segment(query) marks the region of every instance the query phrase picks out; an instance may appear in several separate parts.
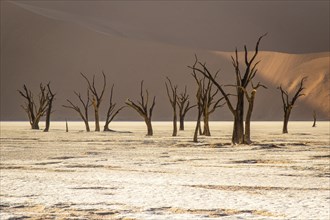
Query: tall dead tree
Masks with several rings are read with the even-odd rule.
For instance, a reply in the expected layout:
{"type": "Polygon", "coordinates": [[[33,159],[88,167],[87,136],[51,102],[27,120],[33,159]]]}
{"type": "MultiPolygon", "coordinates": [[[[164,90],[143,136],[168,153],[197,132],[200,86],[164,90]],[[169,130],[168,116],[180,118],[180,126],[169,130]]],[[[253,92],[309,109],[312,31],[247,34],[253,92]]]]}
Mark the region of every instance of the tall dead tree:
{"type": "Polygon", "coordinates": [[[250,124],[253,110],[254,106],[254,102],[257,90],[260,87],[267,89],[267,87],[259,82],[258,83],[255,87],[251,81],[252,90],[250,94],[248,93],[247,89],[243,88],[242,89],[244,92],[246,96],[246,98],[248,102],[248,108],[245,121],[245,126],[244,141],[247,145],[248,144],[252,143],[250,135],[250,124]]]}
{"type": "Polygon", "coordinates": [[[93,96],[92,100],[92,104],[94,108],[95,120],[95,131],[100,131],[100,125],[99,120],[100,122],[99,111],[100,105],[102,101],[103,96],[105,91],[106,85],[106,77],[103,71],[102,70],[103,80],[103,86],[101,92],[98,92],[95,85],[95,75],[93,75],[92,84],[90,81],[82,72],[81,74],[82,76],[86,81],[88,83],[88,87],[93,96]]]}
{"type": "Polygon", "coordinates": [[[23,105],[20,106],[24,109],[28,116],[30,124],[32,129],[39,129],[39,122],[42,116],[44,116],[45,112],[47,108],[47,96],[46,87],[41,84],[39,85],[40,91],[38,97],[38,103],[35,102],[34,97],[31,91],[27,88],[25,84],[23,86],[23,90],[18,90],[19,94],[26,99],[27,102],[23,105]]]}
{"type": "Polygon", "coordinates": [[[88,100],[84,101],[80,93],[74,92],[83,106],[83,112],[81,109],[78,105],[73,104],[68,98],[67,101],[70,105],[62,105],[63,107],[75,110],[80,116],[84,122],[85,123],[85,127],[87,132],[90,132],[89,122],[88,115],[88,109],[90,105],[89,103],[90,103],[89,89],[87,89],[87,99],[88,100]]]}
{"type": "Polygon", "coordinates": [[[224,90],[222,85],[215,79],[215,75],[211,74],[207,67],[205,63],[198,62],[200,68],[194,67],[189,67],[197,71],[209,79],[214,83],[221,93],[226,101],[228,107],[230,111],[234,117],[234,122],[232,138],[232,144],[245,144],[244,137],[244,92],[242,88],[246,89],[246,87],[250,84],[251,80],[255,77],[257,71],[256,68],[260,61],[254,62],[258,54],[260,41],[267,34],[263,34],[258,40],[256,44],[255,51],[251,58],[249,58],[248,53],[247,47],[244,45],[245,65],[243,75],[240,69],[237,48],[235,51],[235,57],[231,57],[232,59],[232,63],[235,69],[236,83],[235,85],[236,89],[236,108],[234,106],[229,98],[229,96],[224,90]]]}
{"type": "Polygon", "coordinates": [[[187,88],[185,85],[185,89],[184,92],[180,93],[177,97],[177,103],[179,110],[179,120],[180,124],[179,126],[179,130],[184,130],[184,123],[185,117],[188,111],[196,106],[197,105],[194,105],[190,106],[189,97],[189,96],[187,93],[187,88]]]}
{"type": "Polygon", "coordinates": [[[52,107],[55,95],[51,90],[50,85],[50,83],[48,83],[47,86],[47,104],[46,119],[46,123],[45,123],[46,125],[44,131],[44,132],[48,132],[49,131],[50,123],[50,117],[52,113],[52,107]]]}
{"type": "Polygon", "coordinates": [[[152,120],[152,115],[155,104],[155,95],[154,97],[150,108],[148,110],[149,98],[149,93],[147,89],[146,88],[145,93],[144,95],[143,88],[143,81],[141,81],[140,94],[141,101],[139,101],[136,103],[134,102],[129,99],[127,99],[125,103],[132,108],[137,111],[144,120],[147,126],[147,136],[151,136],[153,135],[152,120]]]}
{"type": "Polygon", "coordinates": [[[116,103],[113,102],[113,95],[114,83],[111,88],[110,97],[109,107],[107,113],[104,127],[104,131],[114,131],[109,128],[109,125],[121,110],[127,106],[118,107],[120,108],[116,109],[116,103]]]}
{"type": "Polygon", "coordinates": [[[283,106],[284,116],[282,133],[288,133],[288,124],[291,112],[294,105],[298,98],[305,95],[306,94],[302,94],[302,92],[305,88],[303,87],[304,83],[307,78],[308,77],[303,77],[300,82],[294,95],[292,99],[290,101],[289,99],[289,95],[287,91],[285,90],[280,86],[277,88],[281,91],[281,95],[283,106]]]}
{"type": "Polygon", "coordinates": [[[166,78],[168,82],[165,82],[166,91],[168,96],[168,98],[171,104],[173,112],[173,129],[172,136],[177,136],[177,113],[176,109],[177,103],[177,85],[175,85],[173,86],[171,81],[167,76],[166,78]],[[169,88],[170,86],[171,91],[170,93],[169,88]]]}

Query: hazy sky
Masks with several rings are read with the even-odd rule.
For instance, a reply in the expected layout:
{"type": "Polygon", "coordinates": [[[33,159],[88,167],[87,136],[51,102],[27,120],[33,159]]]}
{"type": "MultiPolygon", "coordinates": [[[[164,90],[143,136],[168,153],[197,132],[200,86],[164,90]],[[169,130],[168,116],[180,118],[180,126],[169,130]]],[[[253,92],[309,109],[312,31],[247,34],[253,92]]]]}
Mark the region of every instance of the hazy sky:
{"type": "Polygon", "coordinates": [[[233,51],[233,45],[241,46],[242,38],[246,44],[253,44],[256,38],[267,31],[270,39],[262,49],[267,50],[294,53],[303,53],[329,51],[329,1],[319,1],[315,0],[307,1],[81,1],[75,0],[73,1],[15,1],[17,5],[34,12],[55,19],[76,23],[105,34],[115,35],[123,37],[168,43],[186,47],[212,50],[233,51]]]}

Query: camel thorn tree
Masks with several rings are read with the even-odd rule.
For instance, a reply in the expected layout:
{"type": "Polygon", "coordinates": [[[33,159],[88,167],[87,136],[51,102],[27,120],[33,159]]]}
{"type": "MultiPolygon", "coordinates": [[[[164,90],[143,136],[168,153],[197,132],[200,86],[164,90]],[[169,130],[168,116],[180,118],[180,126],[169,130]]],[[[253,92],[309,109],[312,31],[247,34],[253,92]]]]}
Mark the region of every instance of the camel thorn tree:
{"type": "Polygon", "coordinates": [[[289,95],[287,91],[282,88],[282,86],[279,86],[278,88],[281,92],[281,96],[283,105],[284,117],[283,122],[283,126],[282,133],[288,133],[288,124],[291,112],[293,107],[294,107],[295,103],[298,99],[300,97],[306,95],[301,92],[305,89],[304,87],[304,83],[307,78],[308,77],[303,77],[300,82],[294,95],[290,101],[289,99],[289,95]]]}
{"type": "Polygon", "coordinates": [[[148,110],[149,100],[149,93],[147,89],[146,88],[145,93],[144,95],[143,86],[143,79],[141,82],[140,91],[140,95],[141,101],[139,101],[136,103],[132,101],[129,99],[127,99],[125,103],[130,107],[134,109],[144,120],[147,126],[147,136],[151,136],[153,135],[152,120],[152,116],[155,105],[155,101],[156,97],[154,96],[152,103],[150,108],[148,110]]]}
{"type": "Polygon", "coordinates": [[[127,106],[125,106],[119,107],[116,111],[116,103],[113,102],[113,95],[114,83],[111,88],[110,97],[109,107],[107,113],[104,127],[104,131],[114,131],[109,128],[109,125],[121,110],[127,106]]]}
{"type": "Polygon", "coordinates": [[[35,102],[34,97],[32,93],[27,87],[24,83],[23,88],[23,90],[18,90],[19,94],[24,98],[25,98],[27,102],[23,105],[20,106],[24,109],[28,116],[30,124],[32,129],[39,129],[39,122],[41,118],[45,114],[48,104],[48,100],[46,91],[46,87],[41,84],[43,83],[40,83],[39,87],[40,91],[38,97],[38,103],[35,102]]]}
{"type": "Polygon", "coordinates": [[[92,104],[94,108],[95,122],[95,131],[100,131],[100,120],[99,113],[100,105],[102,101],[103,96],[105,91],[106,85],[106,77],[103,71],[102,70],[103,80],[103,86],[101,92],[98,92],[95,85],[95,75],[93,75],[92,82],[82,73],[80,73],[83,78],[85,79],[88,84],[88,87],[93,96],[92,100],[92,104]]]}
{"type": "Polygon", "coordinates": [[[166,78],[168,82],[165,81],[165,85],[168,98],[171,104],[171,105],[173,112],[173,129],[172,136],[177,136],[177,113],[176,109],[177,103],[177,85],[173,85],[171,81],[167,76],[166,78]],[[171,91],[170,93],[169,88],[170,86],[171,91]]]}
{"type": "Polygon", "coordinates": [[[87,132],[90,132],[89,122],[88,115],[88,109],[90,105],[89,103],[90,103],[89,89],[87,89],[87,99],[88,100],[84,101],[80,93],[74,92],[83,106],[83,112],[81,109],[78,105],[76,105],[68,99],[65,100],[71,105],[61,105],[66,108],[72,109],[78,113],[84,122],[85,123],[85,127],[87,132]]]}
{"type": "Polygon", "coordinates": [[[179,122],[180,122],[179,126],[179,130],[184,130],[184,123],[185,117],[188,111],[193,108],[197,106],[195,105],[190,106],[189,96],[187,93],[187,86],[185,86],[185,88],[184,92],[180,93],[177,97],[177,103],[179,110],[179,122]]]}

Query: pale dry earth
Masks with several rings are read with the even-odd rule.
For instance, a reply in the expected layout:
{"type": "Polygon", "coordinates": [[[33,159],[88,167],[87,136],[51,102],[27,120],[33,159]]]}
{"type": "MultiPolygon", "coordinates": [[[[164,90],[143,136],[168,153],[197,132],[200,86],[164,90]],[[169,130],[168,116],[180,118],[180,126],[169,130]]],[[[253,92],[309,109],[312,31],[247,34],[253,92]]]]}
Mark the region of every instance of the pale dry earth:
{"type": "Polygon", "coordinates": [[[252,127],[252,139],[256,142],[249,146],[232,146],[230,143],[232,122],[211,122],[212,137],[200,137],[200,142],[196,144],[191,141],[195,123],[190,122],[186,124],[186,131],[180,131],[178,137],[171,137],[171,122],[154,122],[155,137],[146,137],[145,125],[141,122],[113,122],[112,128],[119,131],[130,131],[121,133],[92,132],[88,133],[83,131],[83,122],[69,122],[69,132],[65,133],[65,122],[54,122],[49,133],[30,130],[27,122],[1,122],[1,152],[0,219],[166,219],[320,219],[330,219],[330,171],[329,122],[318,122],[316,129],[311,127],[312,122],[289,122],[289,134],[281,134],[281,122],[253,122],[252,127]]]}

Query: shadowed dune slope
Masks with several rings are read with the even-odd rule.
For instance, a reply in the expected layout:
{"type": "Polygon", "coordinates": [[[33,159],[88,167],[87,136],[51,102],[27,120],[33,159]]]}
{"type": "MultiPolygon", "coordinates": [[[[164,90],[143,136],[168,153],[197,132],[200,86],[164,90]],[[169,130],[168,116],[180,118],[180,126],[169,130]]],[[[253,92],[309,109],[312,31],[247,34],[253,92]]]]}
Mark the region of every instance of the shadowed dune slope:
{"type": "MultiPolygon", "coordinates": [[[[115,83],[115,98],[119,106],[123,105],[126,98],[138,99],[140,81],[145,79],[145,84],[151,95],[156,95],[155,120],[171,120],[171,108],[167,98],[164,84],[166,75],[179,85],[181,91],[187,84],[192,102],[195,102],[195,92],[196,88],[188,66],[194,63],[194,53],[214,71],[221,69],[220,79],[222,84],[231,84],[234,79],[234,70],[231,64],[230,56],[234,53],[223,52],[205,51],[153,42],[112,36],[93,31],[77,24],[50,19],[30,12],[5,1],[2,5],[1,34],[1,120],[26,120],[25,112],[19,107],[24,101],[16,92],[24,83],[36,91],[40,82],[46,83],[50,80],[54,91],[57,93],[55,104],[54,120],[80,120],[76,113],[61,107],[67,98],[77,102],[73,93],[74,90],[85,94],[86,84],[78,73],[82,72],[89,75],[96,74],[96,83],[100,83],[102,69],[108,75],[108,89],[101,108],[102,117],[105,115],[111,83],[115,83]]],[[[292,120],[312,120],[313,109],[318,113],[318,119],[329,119],[329,52],[322,53],[294,55],[274,52],[260,52],[259,58],[261,61],[255,83],[259,81],[268,86],[267,90],[259,89],[252,120],[282,120],[282,111],[280,93],[276,87],[282,84],[291,94],[302,76],[309,76],[306,85],[305,96],[297,102],[297,106],[292,113],[292,120]]],[[[215,112],[212,116],[212,120],[231,120],[232,117],[226,106],[215,112]]],[[[126,109],[118,116],[118,120],[139,120],[139,116],[132,109],[126,109]]],[[[195,120],[195,112],[191,111],[186,119],[195,120]]],[[[263,41],[271,41],[270,33],[263,41]]],[[[255,45],[248,45],[248,49],[253,49],[255,45]]]]}

